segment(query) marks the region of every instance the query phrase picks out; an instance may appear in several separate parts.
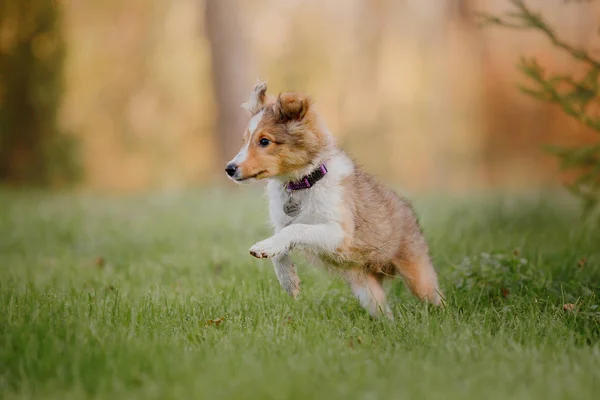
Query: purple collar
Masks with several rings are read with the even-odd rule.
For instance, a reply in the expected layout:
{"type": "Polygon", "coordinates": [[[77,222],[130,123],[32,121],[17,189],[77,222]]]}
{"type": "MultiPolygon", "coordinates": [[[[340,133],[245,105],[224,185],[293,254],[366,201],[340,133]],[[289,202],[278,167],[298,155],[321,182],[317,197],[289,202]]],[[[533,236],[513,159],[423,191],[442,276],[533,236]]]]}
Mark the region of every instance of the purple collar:
{"type": "Polygon", "coordinates": [[[325,164],[323,163],[316,169],[308,175],[303,177],[297,181],[289,182],[285,185],[285,189],[289,192],[293,192],[298,190],[307,189],[311,188],[317,182],[323,178],[328,172],[325,164]]]}

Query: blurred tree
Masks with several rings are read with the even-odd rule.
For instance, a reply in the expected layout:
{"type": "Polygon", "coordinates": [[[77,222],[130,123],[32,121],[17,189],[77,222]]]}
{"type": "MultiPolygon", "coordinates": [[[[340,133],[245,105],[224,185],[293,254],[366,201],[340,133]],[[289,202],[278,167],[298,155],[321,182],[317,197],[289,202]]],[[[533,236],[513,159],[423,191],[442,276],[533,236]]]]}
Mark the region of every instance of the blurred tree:
{"type": "Polygon", "coordinates": [[[368,168],[373,172],[382,176],[388,175],[390,170],[389,160],[392,158],[391,147],[384,135],[379,136],[377,141],[371,140],[374,132],[386,132],[389,127],[389,119],[382,113],[380,75],[380,70],[383,44],[386,25],[388,21],[390,1],[386,0],[358,0],[355,4],[358,11],[354,15],[353,27],[352,50],[344,71],[348,84],[341,88],[340,105],[343,115],[344,147],[348,149],[351,153],[360,151],[365,159],[372,161],[368,168]]]}
{"type": "Polygon", "coordinates": [[[62,84],[62,69],[65,49],[61,27],[61,2],[49,0],[0,1],[0,181],[12,183],[47,184],[64,182],[74,177],[75,173],[72,162],[72,142],[69,137],[61,134],[57,127],[57,112],[61,102],[62,84]]]}
{"type": "MultiPolygon", "coordinates": [[[[574,118],[582,124],[600,133],[600,60],[593,57],[586,50],[572,46],[558,37],[554,31],[544,20],[541,15],[530,10],[522,0],[510,0],[516,9],[504,17],[500,17],[483,13],[479,14],[482,25],[492,25],[518,29],[529,29],[538,31],[545,35],[555,47],[565,52],[585,66],[587,72],[579,77],[574,74],[566,74],[558,75],[549,73],[537,61],[534,57],[522,57],[518,67],[529,79],[532,86],[520,86],[522,92],[541,101],[558,105],[564,113],[574,118]]],[[[575,171],[578,177],[568,186],[569,190],[582,200],[585,211],[589,213],[597,210],[600,203],[600,142],[572,147],[553,146],[545,148],[560,159],[562,168],[575,171]]]]}
{"type": "Polygon", "coordinates": [[[247,121],[241,105],[249,94],[252,87],[247,87],[248,81],[247,76],[249,68],[246,44],[244,38],[240,13],[240,6],[237,0],[206,0],[205,11],[205,19],[206,31],[211,50],[214,89],[218,115],[217,120],[217,142],[219,146],[219,159],[223,165],[232,158],[239,149],[241,142],[241,137],[247,121]]]}

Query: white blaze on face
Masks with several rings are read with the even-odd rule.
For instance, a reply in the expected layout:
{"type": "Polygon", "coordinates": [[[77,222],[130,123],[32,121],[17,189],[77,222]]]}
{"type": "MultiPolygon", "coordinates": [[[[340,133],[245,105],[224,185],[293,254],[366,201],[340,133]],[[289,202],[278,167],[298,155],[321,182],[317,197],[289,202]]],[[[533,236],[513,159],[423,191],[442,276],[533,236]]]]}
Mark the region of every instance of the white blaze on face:
{"type": "Polygon", "coordinates": [[[249,145],[253,138],[253,135],[257,128],[263,116],[264,111],[261,111],[255,115],[251,118],[249,122],[248,129],[250,135],[247,141],[239,152],[234,158],[232,162],[236,164],[239,164],[245,160],[247,156],[248,150],[249,145]]]}
{"type": "Polygon", "coordinates": [[[253,135],[256,130],[256,129],[262,118],[265,111],[261,111],[255,115],[250,119],[249,123],[248,128],[250,135],[253,135]]]}

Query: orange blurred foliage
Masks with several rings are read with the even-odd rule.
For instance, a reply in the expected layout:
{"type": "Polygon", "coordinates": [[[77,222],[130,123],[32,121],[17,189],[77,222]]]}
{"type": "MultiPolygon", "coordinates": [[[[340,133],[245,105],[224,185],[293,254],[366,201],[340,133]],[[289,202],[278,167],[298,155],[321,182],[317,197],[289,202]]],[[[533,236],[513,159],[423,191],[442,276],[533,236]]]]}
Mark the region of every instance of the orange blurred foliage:
{"type": "MultiPolygon", "coordinates": [[[[519,94],[516,83],[525,81],[514,68],[520,55],[532,55],[555,71],[572,71],[578,67],[536,33],[477,28],[472,17],[476,11],[501,12],[511,7],[506,0],[446,1],[341,0],[325,2],[314,0],[277,1],[273,0],[239,1],[240,31],[246,49],[242,65],[247,79],[244,90],[249,92],[257,76],[267,80],[271,92],[297,90],[312,93],[332,132],[366,169],[412,190],[460,191],[492,187],[528,189],[560,184],[556,161],[539,149],[545,143],[569,144],[592,140],[596,136],[561,114],[559,110],[519,94]]],[[[68,52],[65,75],[66,88],[60,123],[80,140],[85,172],[82,186],[96,190],[129,191],[160,187],[186,187],[222,178],[215,123],[218,110],[214,97],[211,51],[204,27],[204,3],[196,0],[163,1],[115,0],[103,2],[64,1],[68,52]]],[[[597,43],[597,19],[600,3],[530,0],[528,4],[542,13],[567,41],[592,49],[597,43]]],[[[39,53],[52,42],[45,39],[39,53]]]]}

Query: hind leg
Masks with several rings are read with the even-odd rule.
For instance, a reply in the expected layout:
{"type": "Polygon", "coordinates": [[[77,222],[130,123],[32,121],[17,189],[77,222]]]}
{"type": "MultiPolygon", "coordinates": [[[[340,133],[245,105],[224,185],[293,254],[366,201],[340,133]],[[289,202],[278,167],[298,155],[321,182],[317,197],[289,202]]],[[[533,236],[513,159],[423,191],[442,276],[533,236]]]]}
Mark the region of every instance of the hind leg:
{"type": "Polygon", "coordinates": [[[393,264],[398,274],[402,276],[406,284],[412,293],[421,300],[429,302],[437,306],[443,306],[443,296],[438,284],[437,274],[427,253],[416,256],[412,255],[407,256],[406,254],[402,257],[394,260],[393,264]]]}
{"type": "Polygon", "coordinates": [[[348,273],[347,278],[354,294],[357,298],[362,306],[374,317],[378,317],[383,314],[390,319],[393,319],[393,315],[387,303],[386,296],[382,283],[384,275],[375,273],[367,273],[363,271],[352,271],[348,273]]]}

